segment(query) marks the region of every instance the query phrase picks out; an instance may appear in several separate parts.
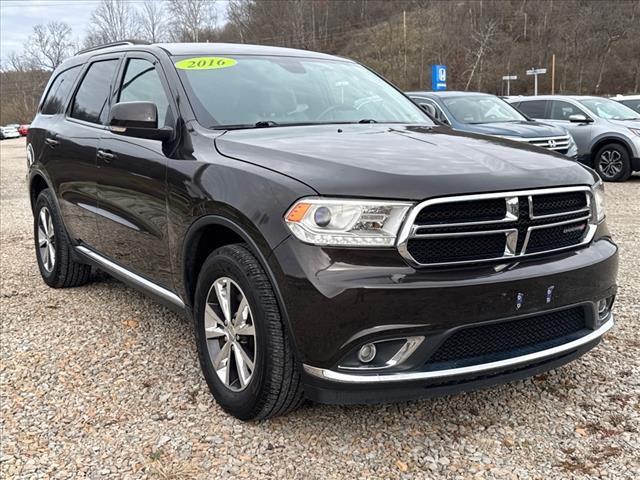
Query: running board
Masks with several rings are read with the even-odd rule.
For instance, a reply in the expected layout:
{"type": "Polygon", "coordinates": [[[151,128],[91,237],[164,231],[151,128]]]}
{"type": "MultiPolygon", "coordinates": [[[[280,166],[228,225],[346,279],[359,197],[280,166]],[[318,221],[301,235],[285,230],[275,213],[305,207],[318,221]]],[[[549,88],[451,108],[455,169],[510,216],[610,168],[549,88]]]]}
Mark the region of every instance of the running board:
{"type": "Polygon", "coordinates": [[[149,292],[160,298],[181,309],[185,309],[185,304],[176,294],[130,271],[114,262],[91,250],[83,246],[78,246],[74,248],[80,255],[90,260],[110,274],[117,278],[130,283],[134,286],[144,291],[149,292]]]}

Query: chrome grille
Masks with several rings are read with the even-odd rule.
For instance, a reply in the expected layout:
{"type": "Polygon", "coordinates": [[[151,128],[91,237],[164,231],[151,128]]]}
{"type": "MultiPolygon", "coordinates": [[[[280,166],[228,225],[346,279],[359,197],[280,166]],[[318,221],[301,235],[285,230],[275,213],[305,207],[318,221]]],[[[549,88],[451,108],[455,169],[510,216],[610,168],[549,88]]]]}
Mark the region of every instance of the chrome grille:
{"type": "Polygon", "coordinates": [[[529,139],[522,139],[532,145],[561,153],[565,153],[568,151],[570,140],[570,136],[558,136],[554,137],[539,138],[529,139]]]}
{"type": "Polygon", "coordinates": [[[591,241],[596,228],[592,206],[591,191],[589,187],[563,187],[550,189],[460,196],[432,199],[421,203],[412,210],[399,236],[398,249],[409,262],[417,266],[435,266],[505,260],[579,247],[591,241]]]}

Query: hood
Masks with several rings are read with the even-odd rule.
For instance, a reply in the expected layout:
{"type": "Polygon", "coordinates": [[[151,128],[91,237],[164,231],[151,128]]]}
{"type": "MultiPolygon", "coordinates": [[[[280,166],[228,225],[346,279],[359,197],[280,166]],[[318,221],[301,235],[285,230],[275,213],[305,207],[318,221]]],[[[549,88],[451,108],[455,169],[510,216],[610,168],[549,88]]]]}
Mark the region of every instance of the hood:
{"type": "Polygon", "coordinates": [[[534,138],[560,136],[567,135],[567,131],[562,128],[534,121],[530,122],[526,121],[518,122],[501,122],[477,124],[464,124],[462,128],[466,131],[488,135],[508,136],[526,138],[534,138]]]}
{"type": "Polygon", "coordinates": [[[369,125],[346,125],[283,127],[229,131],[215,138],[215,145],[222,155],[261,166],[299,180],[323,195],[419,200],[436,196],[558,186],[591,184],[595,181],[589,170],[560,155],[546,152],[519,142],[453,131],[447,127],[406,126],[377,124],[369,125]]]}
{"type": "Polygon", "coordinates": [[[622,120],[608,119],[608,122],[618,127],[639,128],[640,128],[640,118],[636,119],[630,120],[622,120]]]}

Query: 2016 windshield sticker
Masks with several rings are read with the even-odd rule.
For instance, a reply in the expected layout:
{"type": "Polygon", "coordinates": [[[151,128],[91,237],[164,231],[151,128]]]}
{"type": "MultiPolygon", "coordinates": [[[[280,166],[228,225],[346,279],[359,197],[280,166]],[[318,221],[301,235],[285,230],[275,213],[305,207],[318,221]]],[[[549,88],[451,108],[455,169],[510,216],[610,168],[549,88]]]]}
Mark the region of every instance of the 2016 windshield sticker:
{"type": "Polygon", "coordinates": [[[175,64],[176,68],[187,70],[201,70],[218,69],[231,67],[236,65],[237,63],[236,59],[221,57],[198,57],[181,60],[175,64]]]}

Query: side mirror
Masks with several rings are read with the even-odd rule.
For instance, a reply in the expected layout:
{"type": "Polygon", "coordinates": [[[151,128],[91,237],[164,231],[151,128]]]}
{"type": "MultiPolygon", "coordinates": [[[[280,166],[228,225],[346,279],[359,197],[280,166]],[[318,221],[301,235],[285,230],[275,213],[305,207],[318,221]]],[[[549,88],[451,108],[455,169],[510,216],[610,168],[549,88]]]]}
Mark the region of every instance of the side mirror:
{"type": "Polygon", "coordinates": [[[592,122],[592,119],[583,114],[574,114],[569,116],[569,121],[573,123],[588,123],[592,122]]]}
{"type": "Polygon", "coordinates": [[[164,141],[170,138],[173,130],[168,127],[158,128],[158,120],[157,107],[153,102],[136,101],[134,102],[121,102],[112,106],[109,119],[109,130],[114,133],[133,137],[160,140],[164,141]]]}
{"type": "Polygon", "coordinates": [[[424,103],[420,103],[420,107],[433,118],[436,118],[436,110],[434,106],[430,104],[424,103]]]}

